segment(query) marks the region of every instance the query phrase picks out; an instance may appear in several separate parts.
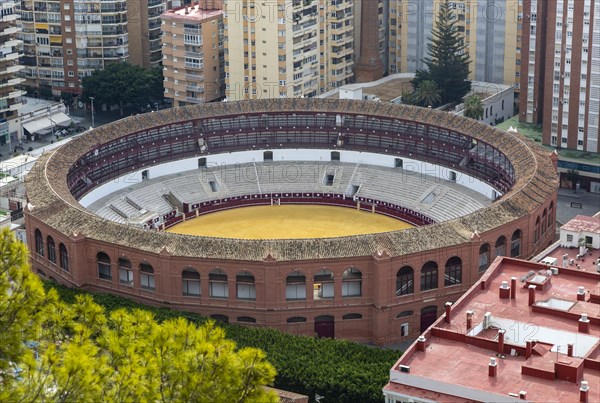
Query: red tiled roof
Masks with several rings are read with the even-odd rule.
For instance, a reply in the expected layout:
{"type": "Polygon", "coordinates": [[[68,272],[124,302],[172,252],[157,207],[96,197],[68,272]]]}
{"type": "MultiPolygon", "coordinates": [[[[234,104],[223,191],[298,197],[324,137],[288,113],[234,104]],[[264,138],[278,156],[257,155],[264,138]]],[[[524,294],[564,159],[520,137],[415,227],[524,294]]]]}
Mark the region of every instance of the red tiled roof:
{"type": "Polygon", "coordinates": [[[591,216],[578,215],[561,227],[561,230],[565,230],[579,232],[587,232],[600,233],[600,216],[591,216]]]}

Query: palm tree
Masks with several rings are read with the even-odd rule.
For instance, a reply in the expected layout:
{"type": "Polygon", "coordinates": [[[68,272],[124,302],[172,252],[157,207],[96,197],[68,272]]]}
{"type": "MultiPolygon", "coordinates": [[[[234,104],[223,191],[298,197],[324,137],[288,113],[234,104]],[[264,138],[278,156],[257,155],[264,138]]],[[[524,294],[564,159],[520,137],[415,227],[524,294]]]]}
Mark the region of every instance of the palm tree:
{"type": "Polygon", "coordinates": [[[483,117],[483,104],[480,98],[475,95],[471,95],[465,100],[464,105],[464,116],[470,118],[474,119],[479,120],[483,117]]]}
{"type": "Polygon", "coordinates": [[[419,87],[415,90],[415,97],[422,106],[426,106],[435,107],[440,103],[442,98],[440,89],[435,81],[431,80],[425,80],[420,83],[419,87]]]}

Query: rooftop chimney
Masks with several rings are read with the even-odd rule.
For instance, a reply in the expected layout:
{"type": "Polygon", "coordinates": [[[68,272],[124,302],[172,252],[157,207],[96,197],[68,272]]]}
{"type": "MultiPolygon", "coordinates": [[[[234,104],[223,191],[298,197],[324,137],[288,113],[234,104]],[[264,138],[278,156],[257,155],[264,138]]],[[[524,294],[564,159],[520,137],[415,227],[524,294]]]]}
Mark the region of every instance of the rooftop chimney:
{"type": "Polygon", "coordinates": [[[574,347],[573,343],[568,343],[567,348],[568,346],[567,354],[568,352],[568,357],[573,357],[573,353],[574,347]]]}
{"type": "Polygon", "coordinates": [[[523,400],[527,400],[526,399],[527,392],[525,391],[520,391],[519,394],[519,399],[523,400]]]}
{"type": "Polygon", "coordinates": [[[496,351],[500,354],[503,354],[504,350],[504,340],[505,330],[503,329],[499,329],[498,332],[498,351],[496,351]]]}
{"type": "Polygon", "coordinates": [[[527,341],[526,342],[525,359],[527,359],[532,355],[533,343],[533,342],[529,340],[527,341]]]}
{"type": "Polygon", "coordinates": [[[425,352],[426,350],[426,339],[422,334],[417,340],[417,351],[425,352]]]}
{"type": "Polygon", "coordinates": [[[497,365],[496,358],[494,357],[490,357],[490,362],[488,366],[488,376],[491,377],[496,377],[497,373],[497,365]]]}
{"type": "Polygon", "coordinates": [[[588,318],[586,313],[582,313],[580,318],[578,322],[578,331],[581,333],[589,333],[590,321],[588,318]]]}
{"type": "Polygon", "coordinates": [[[536,286],[534,285],[529,285],[528,290],[529,288],[529,301],[528,305],[530,306],[534,305],[535,301],[535,294],[536,286]]]}
{"type": "Polygon", "coordinates": [[[188,15],[189,13],[189,9],[187,5],[185,8],[185,15],[188,15]]]}
{"type": "Polygon", "coordinates": [[[467,331],[471,329],[472,327],[472,322],[474,313],[472,310],[468,310],[466,313],[466,318],[467,322],[466,329],[467,331]]]}
{"type": "Polygon", "coordinates": [[[588,396],[589,390],[588,381],[581,381],[580,392],[580,402],[583,403],[588,403],[588,396]]]}
{"type": "Polygon", "coordinates": [[[585,289],[583,286],[579,286],[581,287],[578,287],[577,296],[577,300],[580,301],[584,301],[585,299],[585,289]]]}
{"type": "Polygon", "coordinates": [[[445,322],[449,324],[451,323],[451,309],[452,303],[450,302],[446,302],[445,305],[445,322]]]}
{"type": "Polygon", "coordinates": [[[499,297],[502,299],[509,299],[510,297],[510,289],[508,281],[502,281],[499,292],[499,297]]]}
{"type": "Polygon", "coordinates": [[[511,299],[515,299],[516,297],[517,279],[517,277],[513,277],[515,276],[511,277],[510,296],[511,299]]]}

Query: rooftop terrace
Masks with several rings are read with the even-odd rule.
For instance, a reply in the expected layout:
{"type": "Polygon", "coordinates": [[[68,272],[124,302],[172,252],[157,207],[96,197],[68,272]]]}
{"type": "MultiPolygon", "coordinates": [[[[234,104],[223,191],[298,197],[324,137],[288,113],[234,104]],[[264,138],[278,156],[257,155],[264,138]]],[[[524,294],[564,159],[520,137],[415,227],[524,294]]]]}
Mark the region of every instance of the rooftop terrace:
{"type": "Polygon", "coordinates": [[[415,342],[392,368],[389,383],[383,390],[394,394],[446,401],[515,401],[521,399],[543,402],[579,402],[581,382],[586,380],[590,386],[587,401],[592,402],[600,401],[600,273],[564,268],[549,270],[545,265],[503,257],[498,258],[478,282],[423,334],[425,340],[415,342]],[[497,365],[489,366],[493,358],[497,365]]]}

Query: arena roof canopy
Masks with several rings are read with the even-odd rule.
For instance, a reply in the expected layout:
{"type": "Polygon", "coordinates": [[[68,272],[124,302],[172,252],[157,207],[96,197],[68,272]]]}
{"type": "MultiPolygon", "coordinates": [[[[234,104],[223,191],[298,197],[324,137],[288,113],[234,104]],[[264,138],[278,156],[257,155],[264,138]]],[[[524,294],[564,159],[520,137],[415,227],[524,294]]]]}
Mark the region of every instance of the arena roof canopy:
{"type": "Polygon", "coordinates": [[[468,241],[475,232],[482,233],[527,215],[556,192],[557,177],[548,151],[523,138],[470,119],[430,109],[374,102],[319,99],[271,99],[198,105],[137,115],[97,128],[41,158],[27,177],[26,186],[30,204],[27,213],[65,234],[83,236],[151,252],[193,257],[214,257],[260,261],[268,257],[281,261],[375,255],[384,253],[394,256],[460,244],[468,241]],[[81,206],[78,200],[96,187],[142,168],[197,156],[260,149],[269,150],[305,148],[362,151],[411,158],[447,167],[481,179],[502,193],[502,197],[489,206],[455,220],[396,232],[327,239],[292,240],[241,240],[198,237],[144,230],[102,219],[81,206]]]}

